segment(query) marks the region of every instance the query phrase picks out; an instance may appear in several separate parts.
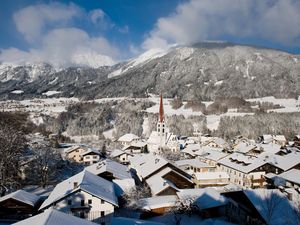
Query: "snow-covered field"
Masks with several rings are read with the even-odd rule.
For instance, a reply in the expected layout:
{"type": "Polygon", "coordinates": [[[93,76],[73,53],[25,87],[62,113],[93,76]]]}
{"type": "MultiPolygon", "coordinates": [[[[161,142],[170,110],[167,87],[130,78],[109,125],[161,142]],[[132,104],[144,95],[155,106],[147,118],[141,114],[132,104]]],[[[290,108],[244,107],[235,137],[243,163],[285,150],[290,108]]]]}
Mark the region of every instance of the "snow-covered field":
{"type": "MultiPolygon", "coordinates": [[[[17,101],[12,100],[6,101],[0,101],[0,111],[22,111],[29,112],[31,118],[34,123],[39,124],[43,123],[41,115],[42,114],[53,116],[58,116],[62,112],[66,111],[66,108],[70,105],[81,101],[77,98],[46,98],[44,99],[36,99],[17,101]]],[[[300,112],[300,99],[277,99],[272,96],[268,97],[251,99],[247,99],[247,101],[252,102],[269,102],[280,106],[283,108],[267,110],[269,112],[278,112],[282,113],[287,112],[300,112]]],[[[114,101],[132,100],[137,101],[147,101],[156,103],[151,107],[145,110],[149,113],[159,113],[159,104],[160,100],[159,96],[155,95],[151,95],[147,98],[129,98],[125,97],[113,98],[109,98],[95,99],[94,102],[100,103],[114,101]]],[[[191,108],[185,108],[185,104],[188,102],[183,102],[183,106],[178,109],[173,109],[170,103],[171,99],[164,99],[164,112],[166,116],[178,115],[182,115],[186,117],[193,116],[198,116],[203,115],[202,112],[193,111],[191,108]]],[[[220,115],[207,115],[207,127],[212,130],[217,129],[220,121],[221,117],[226,116],[240,116],[251,115],[254,113],[240,113],[235,109],[229,109],[228,112],[220,115]]],[[[143,125],[143,132],[145,133],[149,132],[148,127],[147,120],[143,125]]],[[[108,138],[112,138],[112,130],[105,132],[104,135],[108,138]]],[[[202,102],[207,106],[214,102],[202,102]]],[[[257,106],[252,106],[253,109],[257,106]]]]}

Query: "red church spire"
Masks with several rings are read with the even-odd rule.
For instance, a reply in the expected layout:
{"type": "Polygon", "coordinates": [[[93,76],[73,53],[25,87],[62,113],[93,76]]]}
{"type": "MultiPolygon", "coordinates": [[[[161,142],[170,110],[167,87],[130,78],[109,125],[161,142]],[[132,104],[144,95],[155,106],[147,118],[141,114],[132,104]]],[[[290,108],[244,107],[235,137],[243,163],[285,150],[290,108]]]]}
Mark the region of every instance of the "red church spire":
{"type": "Polygon", "coordinates": [[[160,95],[160,100],[159,115],[159,121],[160,123],[164,122],[164,115],[163,102],[163,98],[161,93],[160,95]]]}

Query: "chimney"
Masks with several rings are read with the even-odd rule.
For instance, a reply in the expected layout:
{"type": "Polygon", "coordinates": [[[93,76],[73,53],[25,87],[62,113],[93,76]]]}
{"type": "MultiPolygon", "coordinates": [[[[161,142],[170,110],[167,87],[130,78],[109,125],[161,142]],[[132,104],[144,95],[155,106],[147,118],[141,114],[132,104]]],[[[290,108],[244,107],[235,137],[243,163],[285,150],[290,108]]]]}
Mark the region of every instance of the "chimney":
{"type": "Polygon", "coordinates": [[[73,185],[73,190],[77,188],[78,186],[78,182],[74,182],[73,185]]]}

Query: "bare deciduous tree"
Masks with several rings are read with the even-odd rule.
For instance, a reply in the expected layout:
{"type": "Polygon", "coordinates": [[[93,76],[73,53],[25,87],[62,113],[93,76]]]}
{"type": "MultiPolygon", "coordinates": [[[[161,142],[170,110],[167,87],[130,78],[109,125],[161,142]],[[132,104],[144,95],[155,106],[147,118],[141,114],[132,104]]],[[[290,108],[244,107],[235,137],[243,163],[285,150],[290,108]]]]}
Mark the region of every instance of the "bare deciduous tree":
{"type": "Polygon", "coordinates": [[[0,121],[0,156],[1,154],[0,161],[0,191],[1,195],[4,195],[6,190],[14,187],[18,184],[18,180],[17,176],[19,167],[19,160],[21,156],[25,146],[26,140],[24,134],[24,132],[16,127],[11,123],[4,121],[0,121]]]}

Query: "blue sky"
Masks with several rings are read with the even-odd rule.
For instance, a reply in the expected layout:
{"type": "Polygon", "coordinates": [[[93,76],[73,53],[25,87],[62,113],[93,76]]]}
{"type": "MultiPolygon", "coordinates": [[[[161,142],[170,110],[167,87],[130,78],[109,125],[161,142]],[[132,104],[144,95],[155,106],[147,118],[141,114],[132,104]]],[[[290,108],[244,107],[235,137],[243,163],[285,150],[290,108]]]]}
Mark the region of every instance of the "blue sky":
{"type": "Polygon", "coordinates": [[[0,6],[0,27],[1,33],[6,35],[0,35],[0,61],[14,61],[19,62],[28,60],[64,61],[80,62],[88,57],[93,57],[100,60],[104,57],[104,61],[108,64],[135,56],[152,48],[166,49],[173,44],[186,44],[206,40],[220,40],[244,44],[257,45],[284,50],[296,54],[300,54],[300,0],[161,0],[76,0],[72,1],[12,0],[1,0],[0,6]]]}

